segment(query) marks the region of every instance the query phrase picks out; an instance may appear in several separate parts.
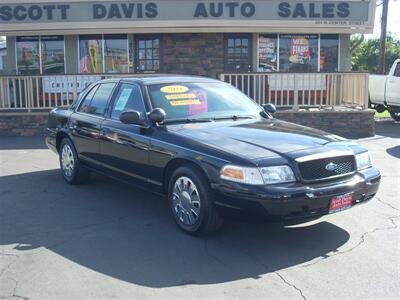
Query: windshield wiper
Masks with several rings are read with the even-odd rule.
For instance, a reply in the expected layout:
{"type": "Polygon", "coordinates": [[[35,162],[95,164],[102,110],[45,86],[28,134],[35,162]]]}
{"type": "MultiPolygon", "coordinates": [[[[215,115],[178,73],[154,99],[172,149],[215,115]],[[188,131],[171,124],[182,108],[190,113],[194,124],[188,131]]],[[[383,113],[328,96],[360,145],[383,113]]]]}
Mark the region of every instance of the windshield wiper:
{"type": "Polygon", "coordinates": [[[224,116],[217,116],[212,119],[215,120],[226,120],[233,119],[231,120],[246,119],[251,119],[255,118],[255,116],[249,115],[228,115],[224,116]]]}
{"type": "Polygon", "coordinates": [[[164,121],[164,124],[168,124],[183,123],[197,123],[212,122],[212,119],[208,118],[181,118],[177,119],[173,119],[164,121]]]}

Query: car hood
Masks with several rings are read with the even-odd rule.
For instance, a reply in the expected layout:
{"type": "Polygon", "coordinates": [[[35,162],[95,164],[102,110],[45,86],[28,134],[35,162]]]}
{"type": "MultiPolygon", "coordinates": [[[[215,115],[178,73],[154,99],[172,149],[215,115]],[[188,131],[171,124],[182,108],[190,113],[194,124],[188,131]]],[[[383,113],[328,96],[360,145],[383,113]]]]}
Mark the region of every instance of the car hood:
{"type": "Polygon", "coordinates": [[[295,158],[302,155],[306,155],[333,149],[326,149],[328,148],[348,145],[343,138],[318,130],[286,122],[271,118],[272,119],[257,119],[234,121],[221,121],[206,123],[196,123],[180,125],[169,125],[168,130],[195,140],[212,147],[253,160],[270,157],[278,155],[295,158]]]}

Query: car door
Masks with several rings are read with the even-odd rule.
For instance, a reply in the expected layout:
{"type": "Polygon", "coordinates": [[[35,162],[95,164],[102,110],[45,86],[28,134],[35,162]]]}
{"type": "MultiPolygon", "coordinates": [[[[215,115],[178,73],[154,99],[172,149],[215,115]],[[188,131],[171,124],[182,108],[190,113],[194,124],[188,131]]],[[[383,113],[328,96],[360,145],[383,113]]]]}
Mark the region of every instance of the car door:
{"type": "Polygon", "coordinates": [[[120,83],[111,106],[110,112],[102,124],[101,156],[103,167],[115,172],[119,175],[124,175],[133,180],[148,181],[148,166],[149,154],[150,136],[151,128],[132,124],[124,124],[118,119],[124,110],[135,110],[141,113],[143,118],[147,118],[143,98],[142,90],[138,85],[131,83],[120,83]]]}
{"type": "Polygon", "coordinates": [[[78,153],[79,158],[83,160],[88,164],[95,165],[99,163],[100,145],[100,134],[101,124],[104,120],[104,114],[109,100],[116,85],[113,81],[109,83],[102,83],[95,86],[90,90],[80,104],[76,111],[71,117],[69,127],[71,130],[75,147],[78,153]]]}
{"type": "Polygon", "coordinates": [[[394,68],[394,71],[392,75],[387,78],[386,93],[386,100],[388,105],[399,106],[400,104],[400,60],[394,68]]]}

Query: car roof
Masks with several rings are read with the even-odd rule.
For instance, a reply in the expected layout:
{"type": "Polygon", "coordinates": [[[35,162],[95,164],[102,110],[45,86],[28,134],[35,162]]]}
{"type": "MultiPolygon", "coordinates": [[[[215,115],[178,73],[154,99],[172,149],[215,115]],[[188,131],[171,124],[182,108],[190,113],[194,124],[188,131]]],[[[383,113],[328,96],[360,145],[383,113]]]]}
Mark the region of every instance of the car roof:
{"type": "Polygon", "coordinates": [[[221,81],[214,79],[205,77],[197,76],[182,75],[160,74],[142,74],[138,75],[134,75],[125,77],[113,78],[102,80],[102,82],[119,81],[131,82],[145,84],[145,85],[156,84],[181,83],[187,82],[200,82],[204,83],[221,82],[221,81]]]}

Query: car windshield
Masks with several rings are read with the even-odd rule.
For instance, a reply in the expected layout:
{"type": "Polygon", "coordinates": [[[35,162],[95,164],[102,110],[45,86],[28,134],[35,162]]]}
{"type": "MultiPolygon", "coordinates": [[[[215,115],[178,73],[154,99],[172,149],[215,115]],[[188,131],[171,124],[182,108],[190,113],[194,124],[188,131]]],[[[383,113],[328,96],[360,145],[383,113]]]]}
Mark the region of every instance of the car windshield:
{"type": "Polygon", "coordinates": [[[179,121],[199,121],[224,119],[255,118],[260,117],[261,107],[244,94],[237,89],[227,84],[215,82],[217,83],[174,83],[149,85],[148,89],[153,108],[161,108],[165,110],[166,114],[166,122],[179,121]]]}

